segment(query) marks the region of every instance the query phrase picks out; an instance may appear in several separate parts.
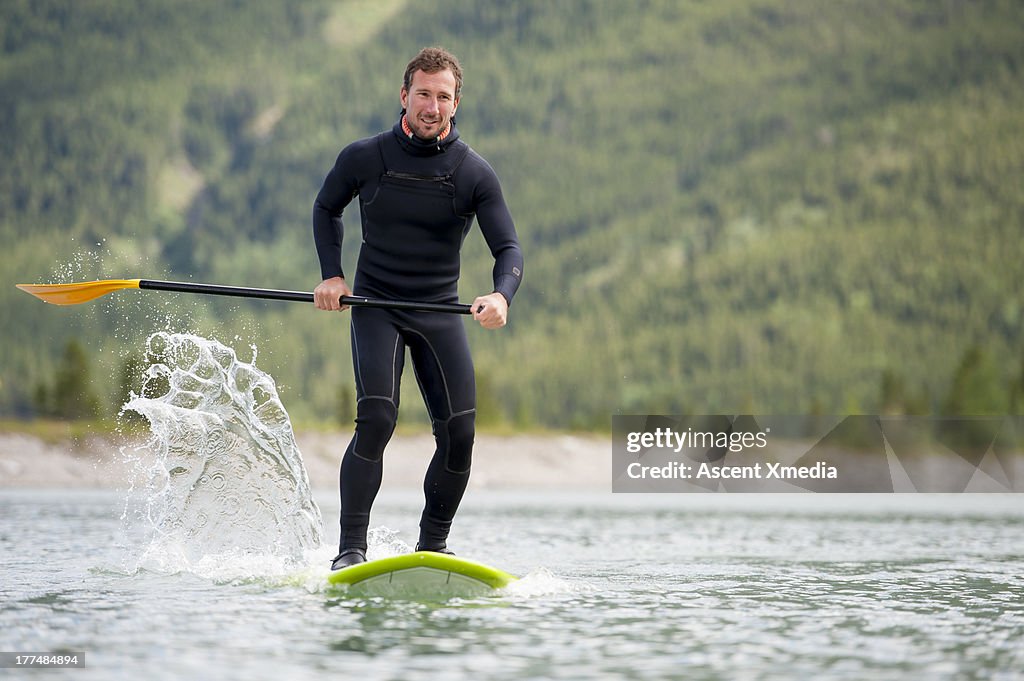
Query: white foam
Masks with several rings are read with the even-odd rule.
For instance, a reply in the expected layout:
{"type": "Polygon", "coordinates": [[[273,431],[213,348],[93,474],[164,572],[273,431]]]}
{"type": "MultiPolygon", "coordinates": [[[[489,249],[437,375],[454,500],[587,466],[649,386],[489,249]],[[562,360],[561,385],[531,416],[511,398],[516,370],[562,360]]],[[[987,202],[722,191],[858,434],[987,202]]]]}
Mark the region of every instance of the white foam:
{"type": "Polygon", "coordinates": [[[397,537],[401,532],[383,526],[370,529],[367,534],[367,560],[373,560],[395,556],[411,552],[414,548],[397,537]]]}
{"type": "Polygon", "coordinates": [[[136,412],[148,419],[151,435],[145,443],[124,453],[126,461],[135,465],[137,482],[128,495],[124,517],[126,532],[140,551],[133,559],[135,568],[167,572],[188,571],[218,579],[252,578],[261,574],[281,574],[308,563],[308,552],[321,548],[323,529],[321,514],[312,497],[308,478],[289,420],[272,378],[255,366],[255,350],[252,362],[240,361],[234,350],[216,341],[189,334],[158,332],[147,339],[148,367],[141,396],[133,396],[122,410],[136,412]],[[215,566],[247,564],[238,574],[215,566]]]}
{"type": "Polygon", "coordinates": [[[594,591],[594,587],[584,582],[574,582],[555,575],[546,568],[539,568],[512,582],[501,590],[502,595],[523,599],[554,595],[588,593],[594,591]]]}

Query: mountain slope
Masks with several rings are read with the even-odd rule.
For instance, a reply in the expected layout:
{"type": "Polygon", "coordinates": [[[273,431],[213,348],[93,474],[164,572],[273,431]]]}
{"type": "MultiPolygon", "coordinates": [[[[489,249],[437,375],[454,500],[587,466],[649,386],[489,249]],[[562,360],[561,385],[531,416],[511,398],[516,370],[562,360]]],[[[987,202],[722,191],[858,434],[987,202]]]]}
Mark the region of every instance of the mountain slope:
{"type": "MultiPolygon", "coordinates": [[[[389,126],[398,112],[398,81],[407,59],[423,44],[445,44],[463,59],[467,80],[458,122],[464,136],[498,171],[520,232],[528,264],[509,327],[497,334],[471,330],[482,385],[499,416],[550,426],[600,427],[616,411],[848,411],[877,409],[881,375],[894,371],[939,407],[961,354],[978,345],[996,357],[1005,383],[1019,372],[1024,294],[1017,271],[1023,255],[1022,222],[1024,10],[1016,2],[659,2],[463,3],[452,0],[430,4],[311,3],[298,13],[268,3],[179,5],[170,19],[167,3],[81,3],[68,18],[49,5],[9,3],[29,19],[6,26],[0,85],[16,95],[0,107],[7,164],[0,172],[0,226],[5,270],[21,281],[87,274],[193,277],[227,283],[311,289],[319,278],[309,236],[309,209],[323,176],[345,142],[389,126]]],[[[168,322],[257,343],[293,412],[307,419],[330,419],[349,374],[347,334],[341,322],[295,307],[178,299],[115,300],[72,310],[44,308],[8,288],[0,293],[3,311],[19,321],[3,331],[12,353],[3,366],[3,411],[27,413],[33,385],[51,374],[64,338],[80,335],[99,351],[99,380],[111,394],[120,358],[148,332],[168,322]]],[[[474,233],[465,246],[464,298],[487,289],[490,268],[483,241],[474,233]]],[[[355,246],[359,213],[351,210],[347,245],[355,246]]],[[[423,418],[410,393],[411,418],[423,418]]]]}

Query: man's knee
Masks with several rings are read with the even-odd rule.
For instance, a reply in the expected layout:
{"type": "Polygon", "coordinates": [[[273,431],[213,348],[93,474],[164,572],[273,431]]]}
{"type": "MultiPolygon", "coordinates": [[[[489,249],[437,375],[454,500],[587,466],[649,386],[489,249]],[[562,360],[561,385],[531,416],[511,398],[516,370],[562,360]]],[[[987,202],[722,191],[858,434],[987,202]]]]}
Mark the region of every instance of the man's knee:
{"type": "Polygon", "coordinates": [[[455,473],[464,473],[469,471],[471,465],[472,453],[475,435],[475,413],[471,412],[451,418],[447,423],[448,445],[446,468],[455,473]]]}
{"type": "Polygon", "coordinates": [[[385,447],[392,435],[397,421],[397,408],[390,400],[371,398],[361,400],[357,407],[356,430],[356,442],[355,451],[360,457],[377,462],[382,458],[385,447]]]}

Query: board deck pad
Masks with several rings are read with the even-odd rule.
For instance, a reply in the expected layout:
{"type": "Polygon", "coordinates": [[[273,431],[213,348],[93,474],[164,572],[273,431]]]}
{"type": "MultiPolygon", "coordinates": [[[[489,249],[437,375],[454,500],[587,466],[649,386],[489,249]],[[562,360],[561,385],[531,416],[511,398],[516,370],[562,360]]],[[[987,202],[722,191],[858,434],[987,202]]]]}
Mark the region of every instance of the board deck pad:
{"type": "Polygon", "coordinates": [[[426,551],[419,551],[370,561],[332,572],[328,577],[329,583],[336,586],[346,586],[349,592],[364,595],[423,597],[482,596],[506,586],[518,578],[508,573],[481,563],[450,555],[426,551]]]}

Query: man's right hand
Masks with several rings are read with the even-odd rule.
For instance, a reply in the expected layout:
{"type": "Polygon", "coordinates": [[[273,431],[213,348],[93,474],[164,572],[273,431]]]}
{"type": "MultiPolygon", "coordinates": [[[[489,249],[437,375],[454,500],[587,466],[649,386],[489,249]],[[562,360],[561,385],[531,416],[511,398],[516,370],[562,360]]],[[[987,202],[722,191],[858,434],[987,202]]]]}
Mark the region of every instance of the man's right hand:
{"type": "Polygon", "coordinates": [[[352,291],[342,276],[323,280],[313,291],[314,300],[314,304],[317,309],[328,311],[342,311],[347,310],[349,306],[345,305],[341,305],[340,300],[342,296],[352,296],[352,291]]]}

